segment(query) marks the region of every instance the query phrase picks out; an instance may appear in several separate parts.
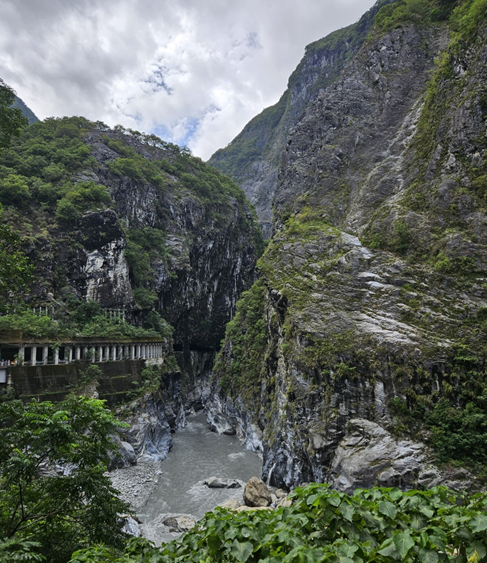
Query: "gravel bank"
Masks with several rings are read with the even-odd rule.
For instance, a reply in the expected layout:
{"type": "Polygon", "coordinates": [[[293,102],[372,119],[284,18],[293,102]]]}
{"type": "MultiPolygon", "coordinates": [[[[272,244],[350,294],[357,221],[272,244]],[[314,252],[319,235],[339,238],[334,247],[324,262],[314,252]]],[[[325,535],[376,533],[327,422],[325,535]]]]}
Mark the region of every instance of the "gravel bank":
{"type": "Polygon", "coordinates": [[[162,462],[139,460],[136,465],[114,470],[108,473],[114,487],[121,493],[120,496],[123,500],[129,503],[134,511],[138,511],[144,506],[155,487],[158,481],[159,476],[162,472],[161,467],[162,462]]]}

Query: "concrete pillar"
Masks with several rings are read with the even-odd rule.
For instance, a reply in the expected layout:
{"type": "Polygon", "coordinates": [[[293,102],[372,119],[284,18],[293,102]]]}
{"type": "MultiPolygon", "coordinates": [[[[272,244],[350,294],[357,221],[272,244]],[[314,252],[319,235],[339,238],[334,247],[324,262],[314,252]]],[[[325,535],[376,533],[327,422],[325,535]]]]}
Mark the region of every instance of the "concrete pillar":
{"type": "Polygon", "coordinates": [[[112,347],[112,361],[115,361],[116,359],[116,347],[114,344],[112,347]]]}
{"type": "Polygon", "coordinates": [[[43,346],[42,359],[42,361],[43,365],[47,365],[48,361],[48,346],[43,346]]]}
{"type": "Polygon", "coordinates": [[[140,359],[141,357],[141,346],[139,343],[136,347],[136,359],[140,359]]]}
{"type": "Polygon", "coordinates": [[[31,346],[31,365],[34,366],[36,365],[37,347],[38,346],[31,346]]]}
{"type": "Polygon", "coordinates": [[[72,362],[73,360],[73,350],[71,346],[67,346],[66,348],[65,346],[65,363],[67,364],[72,362]]]}
{"type": "Polygon", "coordinates": [[[132,360],[135,359],[135,345],[132,344],[130,348],[131,348],[130,357],[132,360]]]}
{"type": "Polygon", "coordinates": [[[19,348],[18,361],[20,365],[22,365],[25,359],[25,346],[23,345],[22,344],[19,348]]]}
{"type": "Polygon", "coordinates": [[[54,361],[54,365],[58,365],[59,363],[59,348],[55,347],[53,350],[54,361]]]}
{"type": "Polygon", "coordinates": [[[99,345],[98,348],[98,358],[99,362],[102,362],[103,360],[103,346],[99,345]]]}
{"type": "Polygon", "coordinates": [[[79,361],[81,357],[81,348],[80,346],[76,346],[75,349],[75,359],[79,361]]]}

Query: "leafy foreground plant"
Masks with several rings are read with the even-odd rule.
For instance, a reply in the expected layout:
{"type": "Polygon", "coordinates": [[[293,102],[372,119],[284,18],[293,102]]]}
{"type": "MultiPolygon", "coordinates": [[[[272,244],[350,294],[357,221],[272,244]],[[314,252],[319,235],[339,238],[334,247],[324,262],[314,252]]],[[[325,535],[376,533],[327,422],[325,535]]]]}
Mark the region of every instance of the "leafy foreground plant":
{"type": "Polygon", "coordinates": [[[472,563],[486,561],[487,529],[487,494],[470,495],[454,493],[440,486],[430,490],[402,492],[397,488],[358,490],[351,496],[330,490],[327,485],[313,484],[293,492],[295,501],[292,507],[275,510],[237,513],[219,508],[205,516],[195,528],[177,540],[158,549],[145,540],[131,540],[123,553],[101,546],[74,553],[71,563],[107,561],[116,563],[225,562],[254,563],[294,562],[309,563],[325,562],[336,563],[386,562],[397,561],[431,563],[451,561],[472,563]]]}
{"type": "Polygon", "coordinates": [[[72,397],[56,405],[49,402],[24,404],[20,401],[0,402],[0,561],[44,561],[59,563],[69,560],[74,550],[99,542],[122,549],[127,536],[121,531],[123,523],[119,515],[129,511],[127,504],[117,498],[117,491],[112,488],[110,480],[106,475],[108,452],[115,449],[109,435],[120,425],[103,401],[79,397],[72,397]]]}

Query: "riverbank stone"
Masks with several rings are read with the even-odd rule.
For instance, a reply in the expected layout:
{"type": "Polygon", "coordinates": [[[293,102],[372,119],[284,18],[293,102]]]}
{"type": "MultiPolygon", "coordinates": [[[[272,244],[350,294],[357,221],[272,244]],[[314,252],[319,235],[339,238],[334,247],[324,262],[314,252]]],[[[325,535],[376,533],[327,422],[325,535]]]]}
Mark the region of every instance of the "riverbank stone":
{"type": "Polygon", "coordinates": [[[195,526],[196,522],[195,518],[189,516],[181,515],[183,516],[172,517],[166,518],[162,523],[170,529],[170,532],[175,532],[180,533],[188,531],[195,526]]]}
{"type": "Polygon", "coordinates": [[[271,494],[264,482],[260,479],[254,476],[249,480],[244,489],[243,498],[245,505],[249,507],[268,507],[272,502],[271,494]]]}

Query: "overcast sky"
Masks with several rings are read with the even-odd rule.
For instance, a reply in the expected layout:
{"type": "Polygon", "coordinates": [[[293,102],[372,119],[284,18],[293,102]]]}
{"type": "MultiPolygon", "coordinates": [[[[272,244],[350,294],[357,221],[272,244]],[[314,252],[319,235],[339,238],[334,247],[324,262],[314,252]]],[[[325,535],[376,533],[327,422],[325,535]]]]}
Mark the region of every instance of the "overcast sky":
{"type": "Polygon", "coordinates": [[[303,56],[305,46],[335,30],[355,22],[374,4],[372,0],[0,0],[0,75],[41,119],[49,116],[82,115],[92,120],[100,120],[112,126],[118,123],[145,132],[154,132],[166,140],[188,146],[194,154],[206,160],[216,150],[227,145],[250,119],[277,101],[286,88],[287,79],[303,56]]]}

